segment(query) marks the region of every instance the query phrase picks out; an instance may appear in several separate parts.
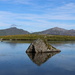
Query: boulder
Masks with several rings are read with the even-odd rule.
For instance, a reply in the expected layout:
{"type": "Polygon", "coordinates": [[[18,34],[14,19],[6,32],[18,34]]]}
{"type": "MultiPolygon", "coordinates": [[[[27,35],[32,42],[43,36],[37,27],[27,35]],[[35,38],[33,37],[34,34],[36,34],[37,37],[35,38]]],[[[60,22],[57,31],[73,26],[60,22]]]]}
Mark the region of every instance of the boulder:
{"type": "Polygon", "coordinates": [[[36,53],[49,52],[59,52],[61,51],[57,49],[49,44],[46,40],[38,39],[34,41],[30,44],[30,45],[26,51],[28,53],[36,53]]]}

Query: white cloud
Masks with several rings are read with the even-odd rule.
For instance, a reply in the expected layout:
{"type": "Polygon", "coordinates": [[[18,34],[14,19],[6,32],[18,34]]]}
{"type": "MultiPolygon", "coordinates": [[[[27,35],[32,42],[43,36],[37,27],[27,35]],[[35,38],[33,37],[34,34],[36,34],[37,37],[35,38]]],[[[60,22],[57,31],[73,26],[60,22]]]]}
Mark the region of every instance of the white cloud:
{"type": "MultiPolygon", "coordinates": [[[[5,25],[9,24],[7,25],[11,24],[9,25],[13,24],[22,25],[24,29],[26,27],[28,27],[26,28],[31,27],[30,30],[31,31],[32,31],[32,27],[33,27],[33,31],[38,31],[38,28],[40,32],[41,28],[43,30],[53,27],[57,27],[55,26],[59,27],[66,28],[74,28],[75,24],[75,23],[69,24],[69,21],[68,23],[66,22],[62,23],[64,22],[60,22],[60,20],[66,20],[64,21],[69,20],[70,21],[71,20],[75,20],[75,9],[74,11],[75,7],[75,4],[73,3],[68,3],[70,4],[66,4],[60,7],[57,7],[53,9],[49,8],[51,9],[47,9],[47,11],[45,10],[43,10],[43,14],[37,14],[39,13],[34,14],[28,13],[29,14],[25,13],[24,14],[20,13],[15,13],[4,11],[0,11],[0,23],[4,23],[3,24],[3,27],[5,23],[5,25]],[[51,20],[59,20],[59,22],[51,22],[51,20]]],[[[1,27],[2,25],[2,24],[0,24],[1,27]]]]}
{"type": "Polygon", "coordinates": [[[3,22],[0,22],[0,26],[9,26],[11,24],[7,24],[3,22]]]}
{"type": "MultiPolygon", "coordinates": [[[[4,27],[4,24],[5,24],[5,28],[6,26],[9,26],[9,23],[11,25],[11,24],[17,24],[17,25],[21,25],[22,27],[28,30],[29,27],[29,31],[41,31],[41,28],[43,30],[57,26],[57,27],[62,27],[63,28],[63,27],[69,28],[75,26],[73,24],[71,25],[66,23],[60,23],[60,22],[52,22],[47,20],[52,20],[52,19],[56,19],[57,20],[57,19],[60,19],[60,17],[57,16],[53,16],[50,18],[51,15],[48,14],[48,15],[47,14],[43,14],[43,15],[37,15],[37,14],[16,14],[17,13],[5,12],[5,11],[0,11],[0,25],[2,27],[3,26],[4,27]],[[52,17],[54,17],[52,18],[52,17]],[[3,22],[1,23],[1,22],[3,22]],[[57,17],[58,17],[58,18],[57,17]],[[3,23],[3,24],[2,24],[3,23]],[[39,30],[38,30],[39,29],[39,30]]],[[[69,19],[69,18],[66,18],[66,19],[69,19]]],[[[64,20],[64,18],[63,19],[64,20]]]]}
{"type": "Polygon", "coordinates": [[[32,0],[13,0],[14,3],[25,4],[29,5],[30,3],[32,6],[32,3],[33,5],[32,0]]]}
{"type": "Polygon", "coordinates": [[[34,0],[0,0],[1,1],[10,2],[8,3],[13,3],[24,4],[28,4],[26,5],[32,4],[32,1],[34,0]]]}
{"type": "MultiPolygon", "coordinates": [[[[45,29],[46,28],[50,27],[51,25],[51,27],[56,26],[57,26],[62,27],[60,26],[64,27],[62,26],[69,26],[65,23],[63,24],[56,22],[57,23],[53,22],[47,21],[50,20],[54,19],[58,20],[56,19],[60,20],[59,19],[63,20],[67,19],[65,20],[74,19],[75,21],[75,18],[71,17],[68,16],[68,18],[64,18],[63,14],[62,17],[62,18],[58,15],[54,16],[47,14],[40,15],[34,14],[19,14],[8,12],[0,11],[0,22],[2,22],[7,24],[11,24],[15,23],[13,24],[26,25],[36,27],[40,27],[45,29]],[[27,22],[27,20],[28,20],[28,21],[27,22]],[[56,25],[56,24],[57,24],[58,25],[56,25]]],[[[3,23],[3,25],[4,25],[4,24],[3,23]]],[[[72,25],[71,24],[71,26],[72,26],[72,25]]]]}
{"type": "Polygon", "coordinates": [[[70,4],[66,4],[62,6],[57,8],[57,9],[54,10],[57,11],[58,11],[62,13],[68,13],[66,14],[71,13],[75,13],[75,9],[74,11],[75,7],[75,3],[68,3],[70,4]]]}
{"type": "Polygon", "coordinates": [[[65,4],[62,6],[57,7],[53,9],[49,8],[45,11],[45,16],[47,19],[58,20],[75,20],[75,9],[74,11],[75,7],[75,3],[68,3],[70,4],[65,4]]]}

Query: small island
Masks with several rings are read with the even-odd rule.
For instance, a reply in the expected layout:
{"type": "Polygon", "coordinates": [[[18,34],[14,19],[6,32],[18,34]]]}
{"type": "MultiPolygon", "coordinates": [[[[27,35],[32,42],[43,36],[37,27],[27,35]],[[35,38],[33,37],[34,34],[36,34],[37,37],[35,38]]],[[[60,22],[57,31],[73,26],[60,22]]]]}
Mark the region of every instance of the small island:
{"type": "Polygon", "coordinates": [[[28,53],[42,53],[45,52],[43,53],[47,52],[45,53],[52,52],[59,52],[61,51],[57,49],[51,45],[44,39],[36,39],[38,40],[34,40],[30,45],[26,51],[28,53]]]}

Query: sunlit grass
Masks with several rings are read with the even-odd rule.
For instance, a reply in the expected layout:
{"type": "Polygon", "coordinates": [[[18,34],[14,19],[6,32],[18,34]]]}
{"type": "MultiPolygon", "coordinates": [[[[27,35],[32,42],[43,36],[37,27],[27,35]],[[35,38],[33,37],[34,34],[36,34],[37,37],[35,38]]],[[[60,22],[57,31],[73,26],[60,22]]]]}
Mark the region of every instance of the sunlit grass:
{"type": "Polygon", "coordinates": [[[43,39],[47,39],[49,41],[75,41],[75,36],[68,36],[56,35],[41,35],[31,34],[28,34],[24,35],[12,35],[4,36],[0,36],[0,39],[5,40],[23,40],[21,41],[25,40],[29,41],[27,40],[32,41],[39,38],[43,39]]]}

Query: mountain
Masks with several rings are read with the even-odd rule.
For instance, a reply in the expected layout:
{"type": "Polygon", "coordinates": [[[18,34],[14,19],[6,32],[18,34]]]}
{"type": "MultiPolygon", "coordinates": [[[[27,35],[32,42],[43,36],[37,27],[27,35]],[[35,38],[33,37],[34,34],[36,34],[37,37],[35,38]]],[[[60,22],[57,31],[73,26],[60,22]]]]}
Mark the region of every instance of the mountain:
{"type": "MultiPolygon", "coordinates": [[[[75,30],[73,29],[69,30],[57,27],[53,27],[55,28],[51,28],[40,32],[35,32],[31,34],[46,34],[57,35],[64,35],[75,36],[75,30]]],[[[15,27],[11,27],[11,28],[0,30],[0,36],[9,35],[15,35],[26,34],[30,34],[29,32],[22,29],[19,29],[15,27]]]]}
{"type": "Polygon", "coordinates": [[[29,32],[22,29],[19,29],[15,27],[11,27],[11,28],[0,30],[0,36],[9,35],[16,35],[25,34],[29,34],[29,32]]]}
{"type": "Polygon", "coordinates": [[[36,32],[32,34],[45,34],[58,35],[64,35],[75,36],[75,30],[72,29],[70,30],[65,29],[57,27],[53,27],[55,28],[48,29],[40,32],[36,32]]]}

